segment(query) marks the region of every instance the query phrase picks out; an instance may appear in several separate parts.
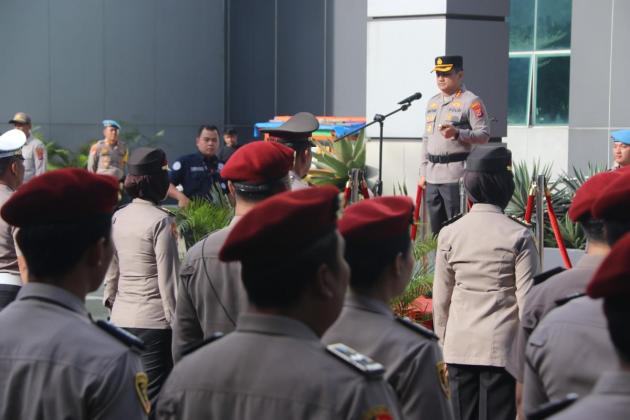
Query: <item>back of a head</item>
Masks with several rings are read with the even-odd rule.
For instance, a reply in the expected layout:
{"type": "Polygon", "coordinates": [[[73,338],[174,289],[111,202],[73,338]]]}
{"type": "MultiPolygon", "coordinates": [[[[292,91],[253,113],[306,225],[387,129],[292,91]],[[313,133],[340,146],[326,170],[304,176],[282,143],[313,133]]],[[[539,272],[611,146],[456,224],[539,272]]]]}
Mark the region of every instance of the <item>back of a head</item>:
{"type": "Polygon", "coordinates": [[[124,186],[125,190],[131,198],[138,198],[150,201],[156,204],[165,199],[169,187],[168,168],[165,151],[157,148],[141,147],[132,152],[127,164],[128,174],[125,179],[124,186]]]}
{"type": "Polygon", "coordinates": [[[595,217],[604,221],[607,241],[611,246],[617,242],[623,235],[630,231],[630,168],[617,170],[617,176],[604,187],[602,192],[592,204],[591,209],[591,214],[595,217]]]}
{"type": "Polygon", "coordinates": [[[587,287],[587,294],[592,298],[604,298],[604,311],[608,322],[609,332],[613,343],[620,357],[626,364],[630,364],[630,328],[628,328],[628,319],[630,319],[630,263],[630,232],[619,239],[601,265],[587,287]]]}
{"type": "Polygon", "coordinates": [[[118,199],[118,186],[115,177],[94,174],[82,169],[62,169],[43,174],[30,181],[12,195],[0,211],[2,218],[11,225],[18,227],[17,242],[25,258],[30,275],[37,277],[52,277],[65,274],[75,266],[89,246],[102,238],[109,240],[111,228],[111,216],[118,199]]]}
{"type": "Polygon", "coordinates": [[[350,283],[353,289],[360,291],[368,291],[375,287],[383,271],[393,262],[398,254],[407,255],[411,244],[410,240],[409,229],[412,222],[413,204],[410,198],[401,196],[390,196],[370,199],[361,201],[348,207],[339,222],[339,230],[346,242],[345,257],[351,267],[351,278],[350,283]]]}
{"type": "Polygon", "coordinates": [[[282,193],[263,201],[246,214],[233,228],[220,251],[220,260],[225,261],[240,261],[242,265],[242,279],[250,301],[258,308],[288,308],[300,298],[321,264],[329,264],[330,268],[335,268],[337,248],[336,223],[336,213],[338,206],[338,190],[333,187],[322,187],[282,193]]]}
{"type": "Polygon", "coordinates": [[[464,176],[464,185],[473,203],[492,204],[504,209],[508,204],[513,194],[515,187],[513,176],[511,169],[511,152],[505,147],[493,145],[475,146],[467,158],[464,176]]]}

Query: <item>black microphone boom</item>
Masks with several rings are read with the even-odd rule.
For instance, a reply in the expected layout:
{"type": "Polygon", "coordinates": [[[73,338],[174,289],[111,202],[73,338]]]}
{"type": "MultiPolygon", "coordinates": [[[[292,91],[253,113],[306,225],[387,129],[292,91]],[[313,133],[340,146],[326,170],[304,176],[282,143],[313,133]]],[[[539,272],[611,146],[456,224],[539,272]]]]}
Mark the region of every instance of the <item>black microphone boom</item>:
{"type": "Polygon", "coordinates": [[[412,101],[420,99],[422,96],[423,95],[419,92],[417,92],[412,95],[411,95],[397,103],[400,105],[402,105],[406,103],[411,103],[412,101]]]}

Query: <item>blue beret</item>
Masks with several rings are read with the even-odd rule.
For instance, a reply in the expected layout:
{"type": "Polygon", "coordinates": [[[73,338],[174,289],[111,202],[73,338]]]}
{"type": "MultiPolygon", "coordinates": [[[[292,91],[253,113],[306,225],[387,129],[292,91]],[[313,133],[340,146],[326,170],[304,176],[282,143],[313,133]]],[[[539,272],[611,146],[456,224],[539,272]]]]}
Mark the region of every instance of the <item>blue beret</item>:
{"type": "Polygon", "coordinates": [[[611,140],[615,142],[620,142],[625,144],[630,145],[630,130],[617,130],[619,131],[612,132],[611,135],[611,140]]]}
{"type": "Polygon", "coordinates": [[[114,127],[120,130],[121,128],[120,124],[114,120],[108,119],[102,121],[103,127],[114,127]]]}

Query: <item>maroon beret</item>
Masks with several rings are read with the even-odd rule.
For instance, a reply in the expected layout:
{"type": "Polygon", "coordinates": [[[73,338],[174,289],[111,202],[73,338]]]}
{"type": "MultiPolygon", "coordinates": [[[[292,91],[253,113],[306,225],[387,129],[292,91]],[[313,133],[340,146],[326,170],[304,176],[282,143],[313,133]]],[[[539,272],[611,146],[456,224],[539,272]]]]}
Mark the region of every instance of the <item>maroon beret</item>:
{"type": "Polygon", "coordinates": [[[630,233],[627,233],[618,241],[615,244],[608,255],[601,264],[595,275],[587,286],[587,294],[593,298],[622,296],[626,296],[630,295],[630,264],[627,263],[630,261],[630,233]]]}
{"type": "Polygon", "coordinates": [[[96,215],[112,213],[118,201],[118,182],[113,176],[93,174],[83,169],[72,168],[55,170],[36,177],[19,188],[2,207],[0,213],[2,217],[8,224],[19,227],[34,225],[50,224],[58,222],[71,221],[96,215]]]}
{"type": "Polygon", "coordinates": [[[584,182],[580,188],[576,192],[568,212],[569,218],[574,222],[576,222],[584,216],[592,217],[591,208],[595,200],[601,195],[605,188],[609,184],[620,176],[619,171],[608,171],[594,175],[584,182]]]}
{"type": "Polygon", "coordinates": [[[303,252],[317,240],[334,231],[336,224],[339,192],[334,186],[324,186],[280,193],[258,204],[238,221],[228,236],[220,252],[219,256],[222,261],[267,261],[281,259],[287,261],[303,252]]]}
{"type": "Polygon", "coordinates": [[[630,220],[630,169],[625,169],[615,170],[619,175],[606,187],[594,202],[591,208],[591,212],[593,216],[599,219],[610,220],[625,221],[630,220]]]}
{"type": "Polygon", "coordinates": [[[339,231],[347,241],[368,241],[381,240],[402,235],[409,232],[410,224],[412,223],[413,207],[412,199],[405,196],[388,196],[375,198],[361,201],[348,207],[339,222],[339,231]]]}
{"type": "Polygon", "coordinates": [[[293,165],[294,157],[294,150],[279,143],[258,141],[243,145],[232,155],[223,168],[221,172],[221,177],[227,180],[257,184],[276,180],[286,176],[293,165]]]}

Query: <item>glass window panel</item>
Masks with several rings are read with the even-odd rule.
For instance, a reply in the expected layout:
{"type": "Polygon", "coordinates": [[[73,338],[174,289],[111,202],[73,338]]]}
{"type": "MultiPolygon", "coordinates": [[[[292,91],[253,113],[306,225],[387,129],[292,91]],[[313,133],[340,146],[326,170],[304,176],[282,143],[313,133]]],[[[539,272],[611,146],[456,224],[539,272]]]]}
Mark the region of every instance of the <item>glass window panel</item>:
{"type": "Polygon", "coordinates": [[[570,49],[571,27],[571,22],[572,0],[538,0],[537,13],[536,46],[536,50],[562,49],[570,49]]]}
{"type": "Polygon", "coordinates": [[[569,94],[570,56],[544,57],[538,57],[536,67],[537,72],[536,77],[535,120],[535,124],[568,124],[569,94]]]}
{"type": "Polygon", "coordinates": [[[509,61],[508,86],[508,124],[521,125],[528,125],[528,118],[530,75],[530,62],[531,58],[528,56],[526,57],[510,57],[509,61]]]}
{"type": "Polygon", "coordinates": [[[535,0],[510,0],[510,16],[508,17],[509,33],[509,47],[510,51],[530,51],[534,49],[533,41],[534,33],[534,20],[535,0]]]}

